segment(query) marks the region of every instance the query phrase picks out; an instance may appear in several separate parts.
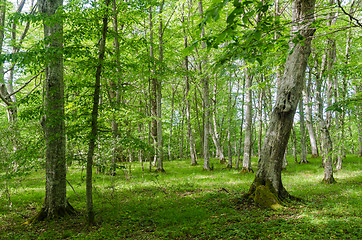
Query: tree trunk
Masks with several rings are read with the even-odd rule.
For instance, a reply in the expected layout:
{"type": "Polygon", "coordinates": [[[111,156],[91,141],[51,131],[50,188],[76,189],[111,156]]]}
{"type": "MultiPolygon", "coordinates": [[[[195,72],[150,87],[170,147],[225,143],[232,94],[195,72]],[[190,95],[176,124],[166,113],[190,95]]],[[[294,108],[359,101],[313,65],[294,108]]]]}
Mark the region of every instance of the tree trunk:
{"type": "MultiPolygon", "coordinates": [[[[203,57],[203,58],[200,65],[200,73],[202,76],[201,82],[202,82],[203,89],[204,109],[204,113],[203,117],[204,123],[203,147],[204,159],[203,169],[209,171],[211,170],[210,166],[209,153],[209,119],[210,115],[209,104],[209,79],[204,68],[206,67],[206,57],[203,57]]],[[[200,0],[199,3],[199,13],[201,19],[203,16],[203,7],[202,0],[200,0]]],[[[205,32],[204,27],[202,27],[201,32],[201,38],[205,37],[205,32]]],[[[202,43],[202,49],[206,49],[206,44],[203,40],[202,43]]]]}
{"type": "Polygon", "coordinates": [[[252,93],[251,89],[252,83],[252,76],[250,75],[250,71],[247,67],[245,70],[246,86],[245,84],[246,89],[245,104],[246,108],[245,117],[245,133],[244,148],[243,167],[242,172],[253,172],[252,167],[251,169],[251,164],[252,132],[252,93]]]}
{"type": "Polygon", "coordinates": [[[297,33],[304,37],[303,43],[290,43],[290,49],[294,49],[288,56],[285,65],[284,74],[278,89],[277,98],[274,108],[271,114],[271,120],[264,140],[261,157],[258,163],[258,171],[247,195],[248,198],[252,198],[256,203],[265,207],[279,208],[283,201],[291,197],[283,186],[281,178],[283,156],[287,145],[293,123],[294,115],[303,89],[306,66],[311,50],[311,37],[315,31],[311,26],[314,20],[314,12],[315,0],[294,0],[292,6],[292,13],[294,26],[292,30],[292,36],[296,36],[297,33]]]}
{"type": "Polygon", "coordinates": [[[299,107],[300,123],[301,141],[301,158],[300,163],[309,163],[307,160],[306,146],[305,142],[305,127],[304,114],[303,99],[301,99],[299,103],[299,107]]]}
{"type": "Polygon", "coordinates": [[[153,147],[155,148],[155,152],[153,156],[151,156],[151,162],[153,158],[153,165],[155,165],[157,161],[157,152],[158,154],[157,147],[157,94],[157,79],[154,74],[155,74],[155,61],[154,56],[153,29],[152,8],[153,7],[149,7],[149,17],[150,39],[150,57],[152,62],[150,71],[151,71],[150,81],[151,83],[150,95],[151,115],[151,134],[150,134],[153,147]]]}
{"type": "Polygon", "coordinates": [[[241,154],[242,146],[243,133],[244,115],[244,109],[245,91],[245,78],[243,79],[242,96],[242,104],[241,102],[242,110],[241,117],[240,132],[239,141],[239,145],[237,153],[237,159],[235,167],[237,169],[239,169],[239,164],[241,160],[240,158],[241,154]]]}
{"type": "Polygon", "coordinates": [[[170,125],[170,129],[168,145],[168,151],[169,161],[172,161],[172,152],[171,145],[173,125],[174,111],[174,97],[177,90],[177,85],[174,90],[172,86],[172,90],[171,107],[171,112],[170,125]]]}
{"type": "MultiPolygon", "coordinates": [[[[56,218],[65,216],[65,215],[74,213],[74,210],[68,202],[66,198],[66,170],[65,147],[64,105],[63,59],[62,49],[63,41],[63,24],[61,19],[58,17],[56,21],[52,20],[52,25],[49,26],[44,23],[44,37],[49,39],[49,43],[44,47],[59,49],[59,51],[54,52],[46,66],[45,75],[45,115],[42,122],[46,143],[46,186],[44,207],[37,215],[27,222],[28,223],[39,220],[43,220],[47,218],[56,218]]],[[[51,1],[41,0],[39,3],[39,9],[46,17],[51,19],[55,17],[56,11],[64,5],[62,0],[51,1]]]]}
{"type": "MultiPolygon", "coordinates": [[[[189,75],[189,59],[187,55],[186,55],[184,60],[184,64],[186,73],[185,76],[185,97],[186,117],[188,131],[189,145],[190,151],[191,165],[193,166],[197,165],[197,156],[195,148],[195,144],[191,122],[190,103],[189,98],[190,98],[189,94],[190,90],[189,75]]],[[[185,27],[183,28],[184,40],[184,44],[185,50],[188,46],[188,39],[185,27]]],[[[184,4],[183,3],[182,22],[183,23],[185,23],[185,15],[184,17],[185,12],[184,8],[184,4]]],[[[190,9],[188,12],[188,18],[190,18],[190,9]]]]}
{"type": "Polygon", "coordinates": [[[297,155],[296,146],[296,134],[295,129],[296,128],[292,127],[292,149],[295,162],[296,163],[298,163],[297,155]]]}
{"type": "Polygon", "coordinates": [[[308,131],[310,142],[311,148],[311,152],[312,158],[316,158],[319,157],[318,146],[317,144],[315,131],[313,126],[312,111],[312,107],[310,102],[311,96],[310,92],[311,90],[311,75],[312,77],[311,69],[309,69],[309,74],[307,86],[306,93],[304,97],[304,101],[306,109],[306,126],[308,131]]]}
{"type": "MultiPolygon", "coordinates": [[[[108,9],[106,12],[103,18],[102,33],[102,37],[99,43],[99,51],[98,61],[99,63],[96,69],[95,80],[95,88],[93,98],[93,104],[91,124],[91,130],[89,143],[89,147],[87,157],[87,167],[86,188],[87,202],[88,224],[93,226],[95,222],[94,217],[93,201],[92,186],[92,171],[94,155],[96,140],[98,132],[98,117],[100,93],[100,83],[102,71],[105,52],[106,37],[107,33],[108,15],[108,9]]],[[[108,8],[110,0],[105,0],[105,4],[107,8],[108,8]]]]}
{"type": "MultiPolygon", "coordinates": [[[[156,95],[157,107],[157,146],[158,152],[157,167],[157,171],[159,172],[163,172],[165,171],[163,167],[163,141],[162,120],[162,86],[161,79],[157,79],[157,85],[156,87],[157,91],[156,95]]],[[[159,57],[160,67],[159,65],[160,76],[162,76],[163,66],[162,67],[163,61],[163,26],[162,15],[164,3],[164,0],[162,0],[159,11],[159,57]]]]}
{"type": "Polygon", "coordinates": [[[231,131],[232,125],[231,127],[232,118],[231,107],[232,89],[232,85],[231,78],[230,76],[229,83],[229,90],[228,107],[228,133],[227,137],[228,145],[228,161],[227,168],[230,169],[232,168],[232,157],[231,140],[231,131]]]}
{"type": "Polygon", "coordinates": [[[214,98],[213,96],[213,109],[212,122],[212,126],[210,123],[210,131],[213,141],[215,145],[216,151],[216,157],[218,157],[221,164],[225,164],[226,162],[223,151],[223,149],[221,146],[220,139],[220,135],[218,132],[218,128],[216,119],[217,111],[216,103],[217,101],[216,97],[217,93],[217,87],[215,82],[214,86],[213,91],[214,98]]]}

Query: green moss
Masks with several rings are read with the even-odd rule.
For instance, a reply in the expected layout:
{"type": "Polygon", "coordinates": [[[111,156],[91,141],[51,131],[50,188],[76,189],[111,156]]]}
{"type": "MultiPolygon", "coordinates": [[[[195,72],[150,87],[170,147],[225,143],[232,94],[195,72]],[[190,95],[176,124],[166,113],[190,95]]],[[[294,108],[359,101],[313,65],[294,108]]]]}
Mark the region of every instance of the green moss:
{"type": "Polygon", "coordinates": [[[276,209],[280,209],[282,207],[281,202],[276,194],[271,192],[270,190],[267,186],[261,185],[256,188],[253,198],[254,202],[260,206],[266,208],[276,209]]]}

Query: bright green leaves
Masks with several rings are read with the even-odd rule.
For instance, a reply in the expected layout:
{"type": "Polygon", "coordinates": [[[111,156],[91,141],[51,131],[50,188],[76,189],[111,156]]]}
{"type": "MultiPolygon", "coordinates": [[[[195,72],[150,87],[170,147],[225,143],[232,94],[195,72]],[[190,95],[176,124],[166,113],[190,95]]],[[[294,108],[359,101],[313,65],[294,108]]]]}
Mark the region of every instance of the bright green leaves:
{"type": "Polygon", "coordinates": [[[223,56],[219,61],[223,62],[234,59],[242,59],[252,63],[256,61],[261,65],[263,62],[263,54],[273,50],[275,42],[275,32],[280,26],[279,18],[274,16],[270,10],[271,2],[253,1],[248,0],[242,1],[237,0],[233,1],[214,1],[212,5],[208,8],[202,21],[198,27],[207,27],[211,29],[205,38],[199,41],[205,41],[209,50],[212,48],[225,48],[223,56]],[[225,27],[221,30],[212,29],[216,21],[222,21],[220,15],[226,15],[225,27]]]}

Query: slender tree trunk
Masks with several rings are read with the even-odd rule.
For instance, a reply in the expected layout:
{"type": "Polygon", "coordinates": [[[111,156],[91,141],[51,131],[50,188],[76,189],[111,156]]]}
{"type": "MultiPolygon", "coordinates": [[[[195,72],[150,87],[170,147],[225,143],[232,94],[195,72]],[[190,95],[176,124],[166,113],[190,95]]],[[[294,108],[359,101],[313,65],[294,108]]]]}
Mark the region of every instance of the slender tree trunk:
{"type": "Polygon", "coordinates": [[[262,111],[263,111],[262,107],[263,105],[263,101],[264,93],[263,95],[264,90],[262,89],[259,90],[259,92],[258,109],[259,126],[258,141],[258,159],[260,159],[261,149],[262,145],[262,141],[263,123],[263,116],[262,111]]]}
{"type": "MultiPolygon", "coordinates": [[[[357,106],[357,123],[358,137],[359,147],[358,156],[361,157],[362,157],[362,109],[361,111],[362,107],[361,106],[357,106]]],[[[357,92],[362,92],[362,87],[356,85],[355,88],[355,94],[359,93],[357,92]]],[[[352,133],[350,125],[349,127],[351,135],[352,137],[352,133]]],[[[352,145],[353,147],[353,144],[352,145]]],[[[353,151],[353,148],[352,149],[353,151]]]]}
{"type": "Polygon", "coordinates": [[[214,95],[213,100],[213,109],[212,122],[212,126],[210,123],[210,133],[214,142],[216,150],[216,155],[219,159],[220,163],[222,164],[226,163],[225,157],[224,156],[223,149],[221,146],[220,139],[220,135],[218,131],[217,120],[216,121],[217,109],[216,105],[217,99],[216,100],[217,91],[217,87],[216,83],[214,84],[213,95],[214,95]]]}
{"type": "Polygon", "coordinates": [[[153,32],[153,26],[152,11],[152,7],[149,7],[149,17],[150,39],[150,57],[152,62],[151,65],[151,77],[150,75],[151,81],[150,97],[151,113],[151,137],[152,143],[155,149],[155,153],[152,158],[153,158],[153,165],[155,165],[157,160],[157,128],[157,88],[158,82],[157,84],[157,79],[155,76],[155,62],[154,53],[153,32]]]}
{"type": "MultiPolygon", "coordinates": [[[[93,197],[92,190],[92,172],[94,153],[96,141],[98,130],[98,113],[99,109],[100,89],[100,82],[102,71],[105,52],[105,48],[107,32],[108,16],[108,9],[106,12],[103,18],[102,33],[102,37],[99,43],[99,50],[98,65],[96,69],[95,80],[95,88],[93,98],[93,104],[91,124],[91,130],[89,143],[89,147],[87,157],[87,168],[86,187],[87,203],[88,221],[89,225],[94,225],[95,221],[94,220],[93,197]]],[[[110,0],[105,0],[105,4],[107,8],[108,8],[110,0]]]]}
{"type": "MultiPolygon", "coordinates": [[[[185,78],[185,97],[186,117],[188,131],[189,145],[190,151],[191,165],[193,166],[197,165],[197,156],[195,148],[195,143],[191,124],[190,107],[189,94],[190,90],[189,75],[189,61],[188,56],[185,56],[184,64],[186,73],[185,78]]],[[[185,28],[183,29],[184,39],[184,47],[187,48],[188,46],[188,40],[185,28]]],[[[183,9],[182,22],[185,23],[184,9],[184,5],[183,4],[183,9]]]]}
{"type": "MultiPolygon", "coordinates": [[[[203,146],[204,160],[203,169],[209,171],[211,170],[210,166],[209,153],[209,119],[210,115],[209,102],[209,79],[207,75],[205,70],[206,66],[206,57],[203,57],[202,63],[200,65],[200,72],[202,76],[201,82],[202,82],[203,89],[204,109],[204,114],[203,118],[204,122],[204,127],[203,146]]],[[[202,0],[200,0],[199,3],[199,10],[200,18],[204,17],[203,16],[203,7],[202,0]]],[[[202,27],[201,32],[201,38],[205,37],[205,32],[204,27],[202,27]]],[[[202,49],[206,49],[206,44],[203,40],[202,43],[202,49]]]]}
{"type": "MultiPolygon", "coordinates": [[[[157,167],[157,171],[159,172],[163,172],[165,171],[163,167],[163,141],[162,120],[162,83],[160,77],[158,78],[160,79],[156,79],[157,83],[156,89],[157,89],[156,95],[157,107],[157,146],[158,152],[157,167]]],[[[160,69],[160,74],[162,77],[163,68],[162,63],[163,65],[163,24],[162,15],[164,3],[164,0],[162,0],[159,11],[159,60],[160,64],[159,71],[160,69]]]]}
{"type": "Polygon", "coordinates": [[[231,105],[232,91],[232,86],[231,77],[230,75],[229,84],[229,90],[228,107],[228,133],[227,137],[228,145],[228,161],[227,168],[231,169],[232,167],[232,157],[231,140],[231,135],[232,123],[231,125],[232,119],[231,105]]]}
{"type": "Polygon", "coordinates": [[[251,167],[251,163],[252,133],[252,94],[251,90],[252,82],[252,77],[248,69],[246,67],[245,71],[246,85],[245,84],[246,89],[245,104],[246,108],[245,117],[245,133],[244,148],[243,167],[242,171],[245,172],[253,172],[252,168],[251,167]]]}
{"type": "Polygon", "coordinates": [[[296,128],[292,127],[292,149],[295,162],[296,163],[298,163],[297,155],[296,146],[296,134],[295,129],[296,128]]]}
{"type": "Polygon", "coordinates": [[[169,138],[168,147],[168,152],[169,160],[172,161],[172,156],[171,145],[173,125],[174,111],[174,97],[177,90],[177,85],[175,89],[172,89],[171,107],[171,111],[170,128],[169,138]]]}
{"type": "Polygon", "coordinates": [[[303,99],[301,99],[299,103],[299,107],[300,123],[301,141],[301,158],[300,163],[309,163],[307,160],[306,146],[305,141],[306,143],[305,136],[305,127],[304,114],[303,99]]]}
{"type": "Polygon", "coordinates": [[[312,106],[310,102],[311,96],[310,91],[311,93],[311,80],[312,82],[311,75],[312,77],[311,69],[309,69],[309,75],[308,80],[305,97],[304,96],[304,101],[306,109],[306,128],[307,126],[310,141],[312,158],[317,158],[319,155],[318,148],[315,131],[313,126],[312,111],[312,106]]]}
{"type": "Polygon", "coordinates": [[[284,199],[290,198],[289,194],[283,186],[281,179],[282,163],[283,158],[290,134],[293,123],[294,115],[303,89],[306,66],[311,50],[311,37],[315,31],[311,26],[314,20],[314,12],[315,0],[294,0],[292,6],[292,16],[293,20],[292,37],[299,33],[304,39],[303,44],[290,42],[290,49],[294,49],[288,56],[285,65],[284,74],[278,89],[277,98],[271,117],[270,123],[264,140],[261,157],[258,163],[258,170],[247,195],[249,197],[262,206],[276,208],[281,204],[284,199]]]}
{"type": "Polygon", "coordinates": [[[241,119],[240,129],[239,144],[237,155],[237,159],[235,167],[237,169],[239,169],[239,164],[241,160],[240,158],[242,149],[243,132],[244,116],[244,109],[245,91],[245,78],[243,78],[242,96],[242,100],[241,104],[242,108],[241,119]]]}

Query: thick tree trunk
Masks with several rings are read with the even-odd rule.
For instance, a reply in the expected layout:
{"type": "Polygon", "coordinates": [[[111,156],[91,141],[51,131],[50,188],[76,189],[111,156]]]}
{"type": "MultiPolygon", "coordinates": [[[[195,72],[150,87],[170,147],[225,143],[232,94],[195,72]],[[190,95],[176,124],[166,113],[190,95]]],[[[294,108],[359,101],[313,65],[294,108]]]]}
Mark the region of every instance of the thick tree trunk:
{"type": "MultiPolygon", "coordinates": [[[[74,210],[69,204],[66,198],[66,172],[65,149],[64,103],[63,61],[62,47],[63,41],[63,25],[61,20],[57,17],[57,21],[50,21],[54,24],[50,25],[44,24],[44,37],[50,40],[46,48],[51,48],[60,49],[54,53],[46,66],[45,93],[45,115],[42,122],[46,143],[46,186],[44,207],[37,215],[27,222],[28,223],[39,220],[43,220],[47,218],[58,218],[74,212],[74,210]]],[[[54,18],[56,11],[63,6],[63,0],[51,1],[47,1],[43,0],[39,2],[39,10],[49,18],[54,18]]]]}
{"type": "Polygon", "coordinates": [[[246,89],[245,104],[246,108],[245,115],[245,133],[244,148],[243,165],[242,172],[253,172],[252,168],[251,167],[251,158],[252,136],[252,93],[251,89],[252,83],[252,77],[249,72],[247,68],[245,70],[246,86],[245,84],[246,89]]]}
{"type": "Polygon", "coordinates": [[[314,19],[314,12],[315,0],[294,0],[292,6],[293,26],[292,33],[294,37],[298,32],[304,39],[303,43],[290,43],[290,48],[294,50],[288,56],[285,65],[284,74],[280,86],[278,90],[276,103],[272,112],[269,127],[266,133],[262,150],[261,157],[258,163],[258,171],[247,195],[248,197],[253,199],[258,204],[267,207],[278,208],[282,204],[283,200],[290,198],[290,196],[283,186],[281,178],[283,156],[287,145],[293,123],[294,115],[303,89],[306,66],[311,50],[311,37],[316,30],[310,27],[314,19]]]}

